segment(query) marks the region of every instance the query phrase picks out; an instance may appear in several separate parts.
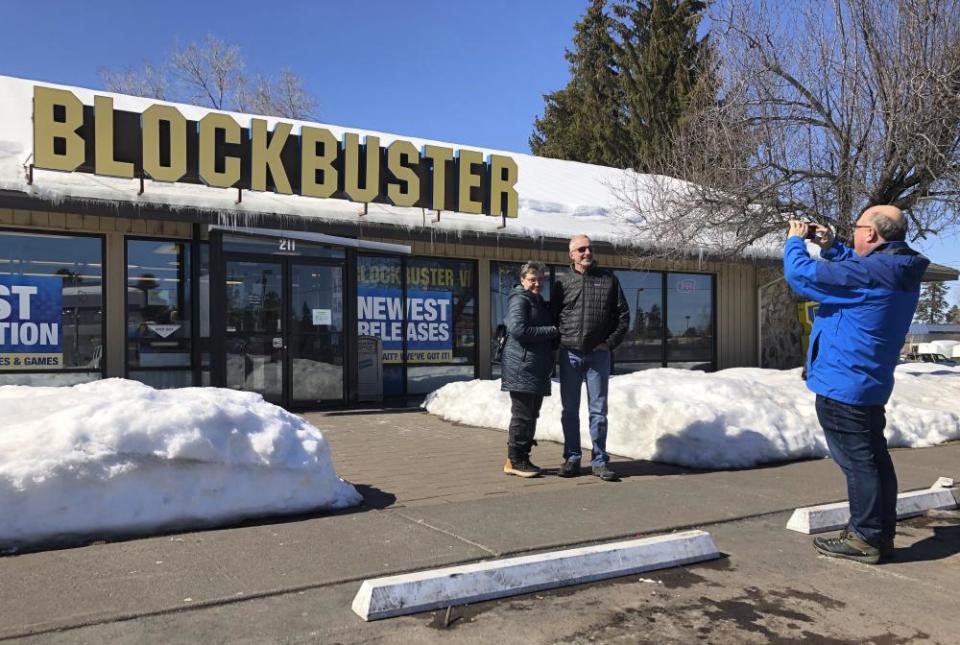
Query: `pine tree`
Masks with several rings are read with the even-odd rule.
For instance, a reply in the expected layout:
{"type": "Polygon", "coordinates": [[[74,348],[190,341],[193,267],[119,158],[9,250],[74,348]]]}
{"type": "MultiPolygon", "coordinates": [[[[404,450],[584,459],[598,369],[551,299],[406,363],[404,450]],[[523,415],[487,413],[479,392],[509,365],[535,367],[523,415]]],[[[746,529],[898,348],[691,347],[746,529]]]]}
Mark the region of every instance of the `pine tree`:
{"type": "Polygon", "coordinates": [[[946,314],[946,322],[949,324],[960,324],[960,306],[954,304],[946,314]]]}
{"type": "Polygon", "coordinates": [[[621,113],[623,101],[616,58],[617,46],[612,36],[616,21],[606,12],[608,0],[592,0],[586,14],[575,26],[574,48],[565,53],[570,66],[571,79],[565,88],[544,96],[545,106],[543,117],[535,120],[533,133],[529,141],[531,149],[536,155],[621,167],[625,165],[625,135],[621,113]]]}
{"type": "Polygon", "coordinates": [[[669,150],[674,131],[682,125],[684,114],[692,107],[713,99],[717,85],[711,62],[711,53],[706,39],[698,39],[697,31],[707,4],[701,0],[650,0],[646,2],[626,2],[617,5],[614,10],[618,17],[619,47],[618,53],[625,98],[624,110],[632,148],[629,166],[644,172],[659,172],[661,161],[669,150]]]}
{"type": "Polygon", "coordinates": [[[697,32],[706,4],[705,0],[634,0],[612,4],[607,0],[593,0],[584,16],[577,24],[573,47],[566,55],[570,63],[571,79],[564,89],[545,95],[544,117],[536,119],[530,145],[534,154],[652,172],[659,171],[658,161],[664,157],[675,128],[682,127],[684,114],[692,107],[714,99],[716,88],[710,48],[706,39],[698,39],[697,32]]]}
{"type": "Polygon", "coordinates": [[[923,284],[915,315],[915,320],[921,323],[932,324],[939,324],[945,321],[947,313],[947,304],[946,299],[947,289],[942,282],[931,282],[923,284]]]}

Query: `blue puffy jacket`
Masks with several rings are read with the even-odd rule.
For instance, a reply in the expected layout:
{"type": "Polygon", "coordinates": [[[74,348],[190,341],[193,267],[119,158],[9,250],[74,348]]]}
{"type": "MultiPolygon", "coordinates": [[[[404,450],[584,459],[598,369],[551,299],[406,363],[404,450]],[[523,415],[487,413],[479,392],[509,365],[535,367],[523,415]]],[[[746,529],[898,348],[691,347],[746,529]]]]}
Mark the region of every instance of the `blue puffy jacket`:
{"type": "Polygon", "coordinates": [[[850,405],[885,405],[892,391],[895,367],[918,302],[921,279],[929,263],[928,259],[911,249],[903,242],[887,242],[862,258],[847,246],[837,242],[820,254],[827,262],[814,260],[808,254],[804,240],[795,236],[788,239],[785,246],[784,263],[785,277],[793,290],[806,298],[820,303],[811,334],[807,359],[807,387],[816,393],[850,405]]]}

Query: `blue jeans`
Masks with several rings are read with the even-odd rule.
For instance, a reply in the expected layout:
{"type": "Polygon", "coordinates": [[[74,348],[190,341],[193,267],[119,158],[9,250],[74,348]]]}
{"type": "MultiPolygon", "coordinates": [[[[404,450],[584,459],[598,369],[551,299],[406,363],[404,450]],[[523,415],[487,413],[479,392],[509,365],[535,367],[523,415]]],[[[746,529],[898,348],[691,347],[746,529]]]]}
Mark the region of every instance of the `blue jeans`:
{"type": "Polygon", "coordinates": [[[896,528],[897,478],[883,432],[886,423],[884,405],[862,406],[846,404],[817,394],[816,409],[832,457],[846,477],[850,514],[849,528],[861,539],[875,546],[880,546],[883,541],[894,537],[896,528]]]}
{"type": "Polygon", "coordinates": [[[608,382],[611,364],[611,353],[607,350],[596,350],[585,353],[561,348],[559,353],[561,398],[562,404],[562,426],[564,437],[563,460],[580,462],[582,455],[580,443],[580,422],[579,413],[582,384],[586,379],[587,388],[590,432],[592,443],[591,465],[596,466],[604,465],[610,460],[605,448],[607,432],[607,404],[608,382]]]}

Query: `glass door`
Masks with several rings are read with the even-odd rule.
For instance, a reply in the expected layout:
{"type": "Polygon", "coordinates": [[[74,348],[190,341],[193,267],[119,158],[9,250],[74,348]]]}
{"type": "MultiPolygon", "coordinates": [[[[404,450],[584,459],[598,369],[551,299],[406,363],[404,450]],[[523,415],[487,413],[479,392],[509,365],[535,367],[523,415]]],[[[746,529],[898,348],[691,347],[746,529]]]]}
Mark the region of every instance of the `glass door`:
{"type": "Polygon", "coordinates": [[[285,351],[283,262],[271,262],[227,260],[225,264],[226,288],[225,309],[226,385],[230,388],[260,393],[266,401],[284,405],[284,359],[285,351]]]}
{"type": "Polygon", "coordinates": [[[291,259],[289,272],[290,296],[290,312],[288,366],[290,376],[289,403],[292,407],[342,403],[344,399],[344,360],[345,348],[343,298],[344,285],[343,264],[302,263],[291,259]]]}

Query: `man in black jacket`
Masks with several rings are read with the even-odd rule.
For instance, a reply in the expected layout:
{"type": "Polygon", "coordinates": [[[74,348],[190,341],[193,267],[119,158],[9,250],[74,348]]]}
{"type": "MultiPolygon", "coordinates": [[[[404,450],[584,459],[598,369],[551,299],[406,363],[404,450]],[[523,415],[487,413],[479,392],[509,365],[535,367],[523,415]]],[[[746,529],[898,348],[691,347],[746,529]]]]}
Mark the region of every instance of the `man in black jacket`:
{"type": "Polygon", "coordinates": [[[623,339],[629,327],[629,308],[618,280],[612,271],[599,268],[594,261],[590,238],[585,235],[576,235],[569,242],[569,253],[574,271],[560,276],[554,286],[550,302],[551,312],[560,334],[560,377],[564,442],[563,462],[559,474],[564,477],[579,476],[581,456],[579,411],[582,385],[586,380],[592,449],[591,462],[592,474],[608,482],[619,479],[608,465],[609,457],[606,451],[608,381],[611,368],[611,352],[623,339]]]}

